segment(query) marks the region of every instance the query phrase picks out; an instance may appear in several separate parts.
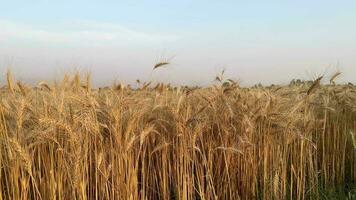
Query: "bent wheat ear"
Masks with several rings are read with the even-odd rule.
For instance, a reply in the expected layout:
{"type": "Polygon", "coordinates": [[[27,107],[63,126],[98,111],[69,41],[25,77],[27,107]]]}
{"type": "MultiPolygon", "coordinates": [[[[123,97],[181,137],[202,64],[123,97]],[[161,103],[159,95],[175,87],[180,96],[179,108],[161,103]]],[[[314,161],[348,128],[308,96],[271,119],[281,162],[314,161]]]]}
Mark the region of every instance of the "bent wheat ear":
{"type": "Polygon", "coordinates": [[[308,88],[307,94],[310,95],[320,84],[320,82],[323,77],[324,76],[321,76],[319,77],[314,81],[309,89],[308,88]]]}
{"type": "Polygon", "coordinates": [[[156,68],[162,67],[171,63],[167,62],[160,62],[156,64],[155,63],[153,70],[158,69],[156,68]]]}
{"type": "Polygon", "coordinates": [[[340,75],[341,75],[341,72],[338,71],[332,75],[329,81],[330,81],[330,84],[335,84],[335,82],[334,82],[336,78],[340,75]]]}
{"type": "Polygon", "coordinates": [[[45,88],[49,91],[52,91],[51,87],[44,81],[42,81],[38,83],[38,86],[41,88],[45,88]]]}

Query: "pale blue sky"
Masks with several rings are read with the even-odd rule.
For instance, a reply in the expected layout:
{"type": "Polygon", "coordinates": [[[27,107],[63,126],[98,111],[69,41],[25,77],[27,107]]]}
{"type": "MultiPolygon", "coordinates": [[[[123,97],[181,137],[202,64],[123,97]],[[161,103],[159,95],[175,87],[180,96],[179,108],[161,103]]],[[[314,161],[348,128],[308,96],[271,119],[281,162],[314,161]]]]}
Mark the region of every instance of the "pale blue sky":
{"type": "Polygon", "coordinates": [[[44,78],[49,79],[58,77],[64,72],[76,69],[91,71],[95,82],[99,84],[110,83],[116,79],[131,83],[138,78],[146,80],[169,81],[174,83],[209,84],[220,69],[227,68],[227,77],[241,80],[243,84],[264,83],[286,83],[293,78],[311,78],[315,74],[331,74],[337,69],[344,72],[341,81],[356,81],[356,1],[331,1],[325,0],[305,1],[211,1],[193,0],[160,1],[156,0],[146,1],[84,1],[66,0],[58,1],[48,0],[6,1],[0,0],[0,71],[3,75],[9,66],[19,78],[31,81],[44,78]],[[162,57],[168,58],[174,56],[170,68],[159,70],[151,75],[151,69],[154,63],[162,57]]]}

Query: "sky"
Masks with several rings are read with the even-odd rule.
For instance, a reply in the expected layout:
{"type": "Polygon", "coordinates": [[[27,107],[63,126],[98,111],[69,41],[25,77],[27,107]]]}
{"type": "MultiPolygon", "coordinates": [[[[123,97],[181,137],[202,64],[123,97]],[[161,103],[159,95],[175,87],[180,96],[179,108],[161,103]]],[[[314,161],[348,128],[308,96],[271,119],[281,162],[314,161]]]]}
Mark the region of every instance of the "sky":
{"type": "Polygon", "coordinates": [[[292,78],[312,79],[319,75],[330,76],[338,70],[342,72],[339,82],[356,82],[356,1],[305,0],[295,1],[251,1],[169,0],[132,1],[56,0],[0,0],[0,80],[4,80],[6,71],[10,69],[17,79],[32,83],[44,79],[49,80],[60,79],[64,73],[73,73],[77,71],[84,73],[90,72],[95,85],[111,84],[114,80],[132,84],[137,79],[169,82],[175,84],[204,85],[212,84],[215,76],[223,69],[227,71],[224,77],[239,80],[243,85],[264,84],[287,84],[292,78]],[[161,61],[168,61],[172,64],[152,72],[154,64],[161,61]]]}

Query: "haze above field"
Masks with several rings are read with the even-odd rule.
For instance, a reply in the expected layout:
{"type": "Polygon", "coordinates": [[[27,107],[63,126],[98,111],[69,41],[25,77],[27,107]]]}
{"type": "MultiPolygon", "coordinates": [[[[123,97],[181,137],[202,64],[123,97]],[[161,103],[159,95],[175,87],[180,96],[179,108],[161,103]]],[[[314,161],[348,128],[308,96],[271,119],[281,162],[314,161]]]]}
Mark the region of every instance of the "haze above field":
{"type": "Polygon", "coordinates": [[[91,71],[94,82],[99,85],[110,83],[115,79],[131,83],[138,79],[164,81],[180,84],[210,84],[221,69],[226,68],[226,77],[240,79],[242,83],[247,85],[260,82],[264,84],[277,83],[288,83],[292,78],[310,79],[317,74],[330,75],[338,69],[344,72],[339,81],[356,82],[356,5],[356,1],[330,1],[326,0],[289,2],[275,1],[204,1],[200,0],[190,1],[186,0],[174,1],[73,1],[65,0],[61,1],[41,0],[21,1],[17,0],[7,1],[2,0],[0,8],[0,72],[3,80],[6,71],[9,67],[17,78],[30,82],[42,79],[52,79],[61,76],[64,72],[83,71],[91,71]],[[152,73],[152,67],[156,62],[171,58],[172,64],[152,73]]]}

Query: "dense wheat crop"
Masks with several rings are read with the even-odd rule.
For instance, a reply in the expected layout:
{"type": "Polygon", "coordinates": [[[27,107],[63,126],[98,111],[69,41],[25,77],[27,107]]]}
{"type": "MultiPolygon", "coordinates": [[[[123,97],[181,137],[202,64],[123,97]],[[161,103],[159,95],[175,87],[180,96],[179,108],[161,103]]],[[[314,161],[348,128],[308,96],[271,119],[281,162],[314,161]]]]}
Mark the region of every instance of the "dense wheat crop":
{"type": "Polygon", "coordinates": [[[163,84],[157,85],[154,89],[145,84],[139,89],[134,90],[120,85],[99,89],[91,89],[89,77],[82,82],[79,76],[67,77],[58,83],[41,82],[35,88],[15,81],[8,75],[7,83],[0,92],[0,199],[149,199],[310,199],[326,199],[330,191],[338,191],[343,194],[340,198],[352,199],[356,178],[356,87],[351,85],[324,85],[303,83],[287,86],[242,88],[234,84],[224,84],[207,88],[173,88],[163,84]]]}

